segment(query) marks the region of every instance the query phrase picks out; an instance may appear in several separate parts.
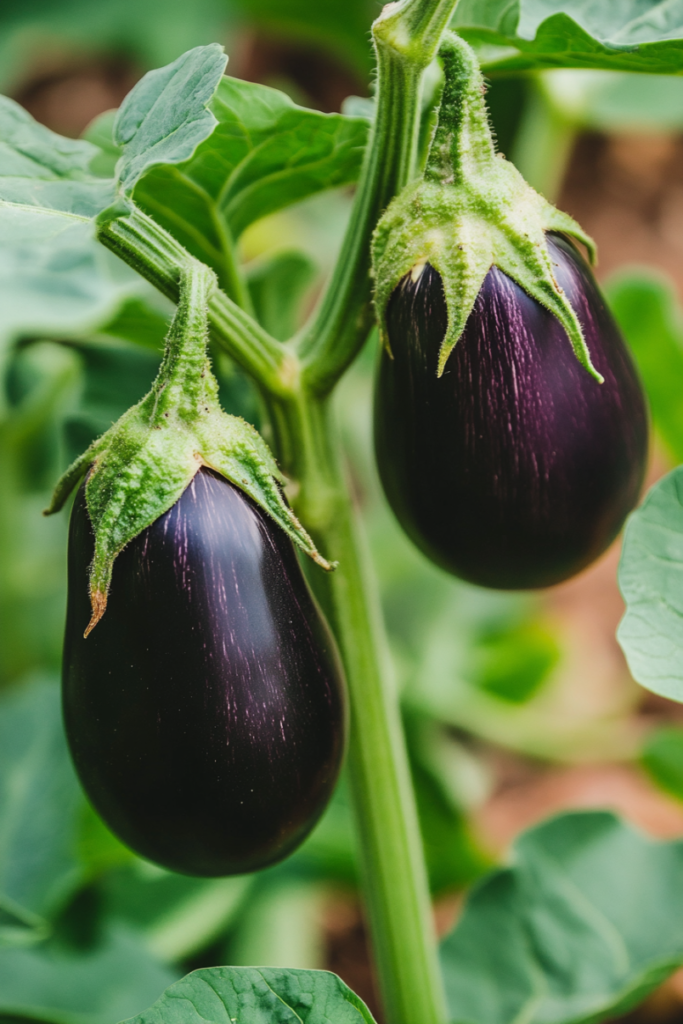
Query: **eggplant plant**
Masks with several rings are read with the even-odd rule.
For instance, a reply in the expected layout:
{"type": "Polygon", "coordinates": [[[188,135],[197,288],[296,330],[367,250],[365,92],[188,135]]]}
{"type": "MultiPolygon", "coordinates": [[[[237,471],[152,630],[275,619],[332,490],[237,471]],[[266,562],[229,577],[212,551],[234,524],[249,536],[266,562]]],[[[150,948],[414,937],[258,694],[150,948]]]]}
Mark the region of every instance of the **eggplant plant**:
{"type": "MultiPolygon", "coordinates": [[[[259,870],[290,855],[317,823],[335,788],[348,734],[346,758],[368,922],[387,1024],[574,1022],[604,1019],[637,1003],[683,960],[679,909],[681,844],[653,845],[607,814],[570,815],[528,833],[518,846],[515,865],[492,873],[473,894],[456,930],[438,949],[406,743],[376,590],[347,477],[334,403],[334,390],[378,323],[375,430],[378,467],[390,504],[412,541],[451,573],[496,589],[546,586],[579,572],[610,544],[639,497],[648,445],[646,402],[634,364],[575,241],[594,259],[594,244],[573,219],[550,206],[494,148],[484,104],[480,60],[491,73],[563,64],[661,72],[678,68],[682,43],[670,33],[645,29],[630,9],[619,24],[585,23],[558,11],[513,30],[501,2],[480,19],[455,0],[403,0],[387,5],[373,24],[377,87],[371,116],[321,115],[298,107],[280,92],[225,76],[226,56],[218,44],[200,45],[144,77],[88,140],[66,140],[37,125],[15,102],[1,101],[0,242],[22,287],[49,280],[51,327],[38,304],[24,333],[64,340],[56,295],[70,294],[86,327],[135,306],[143,279],[175,307],[159,372],[147,394],[84,448],[57,485],[48,513],[58,512],[75,489],[69,539],[69,598],[63,660],[63,711],[69,748],[84,789],[111,830],[139,855],[179,873],[220,878],[259,870]],[[311,317],[284,341],[258,306],[238,257],[238,238],[255,220],[324,189],[353,183],[357,186],[341,250],[311,317]],[[222,409],[214,367],[226,356],[254,383],[262,431],[222,409]],[[437,114],[421,102],[426,72],[438,60],[445,79],[437,114]],[[565,964],[556,927],[571,934],[575,971],[565,964]],[[594,881],[609,861],[620,866],[603,886],[594,881]]],[[[208,968],[177,982],[136,1024],[170,1020],[372,1021],[368,1007],[333,974],[258,967],[208,968]]],[[[7,905],[23,941],[37,941],[47,900],[7,905]]],[[[47,1019],[40,1007],[0,995],[1,1011],[23,1019],[47,1019]]],[[[17,974],[9,957],[0,980],[10,993],[17,974]]]]}

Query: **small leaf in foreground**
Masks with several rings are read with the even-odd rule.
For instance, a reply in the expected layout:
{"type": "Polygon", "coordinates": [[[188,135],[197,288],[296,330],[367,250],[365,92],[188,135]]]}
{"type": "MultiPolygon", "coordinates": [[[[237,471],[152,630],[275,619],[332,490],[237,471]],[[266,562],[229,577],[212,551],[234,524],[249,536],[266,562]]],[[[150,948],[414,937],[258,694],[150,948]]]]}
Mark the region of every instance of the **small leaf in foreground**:
{"type": "Polygon", "coordinates": [[[205,1024],[209,1021],[224,1024],[236,1021],[252,1024],[269,1024],[276,1021],[280,1024],[358,1024],[373,1024],[373,1018],[364,1003],[335,975],[326,971],[241,967],[218,967],[195,971],[176,983],[148,1010],[131,1020],[128,1024],[205,1024]]]}
{"type": "Polygon", "coordinates": [[[515,845],[512,867],[494,872],[475,888],[454,931],[442,942],[441,955],[452,1021],[470,1024],[581,1024],[617,1016],[640,1001],[683,961],[683,842],[658,843],[646,838],[608,812],[567,813],[526,832],[515,845]]]}
{"type": "Polygon", "coordinates": [[[672,700],[683,701],[683,467],[678,467],[652,487],[643,503],[630,517],[625,532],[619,571],[619,583],[626,606],[626,612],[619,626],[617,637],[626,656],[631,673],[638,682],[650,690],[672,700]]]}
{"type": "Polygon", "coordinates": [[[118,170],[119,183],[126,194],[130,194],[142,174],[154,164],[177,164],[191,157],[198,145],[212,133],[217,123],[215,117],[207,108],[224,72],[228,60],[219,43],[192,48],[168,66],[147,73],[127,96],[120,109],[114,127],[114,142],[123,147],[123,155],[118,170]]]}

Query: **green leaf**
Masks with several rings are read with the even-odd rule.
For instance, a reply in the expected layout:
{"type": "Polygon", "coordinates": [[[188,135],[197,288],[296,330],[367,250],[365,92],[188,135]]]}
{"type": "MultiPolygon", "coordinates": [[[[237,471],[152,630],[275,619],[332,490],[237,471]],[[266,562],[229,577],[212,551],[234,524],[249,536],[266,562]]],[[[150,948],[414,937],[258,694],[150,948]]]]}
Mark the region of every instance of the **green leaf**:
{"type": "Polygon", "coordinates": [[[678,467],[652,487],[642,505],[631,516],[627,522],[619,571],[619,583],[626,606],[626,612],[619,626],[617,637],[624,651],[633,677],[649,690],[676,701],[683,701],[683,467],[678,467]]]}
{"type": "Polygon", "coordinates": [[[681,383],[683,379],[683,316],[673,282],[663,274],[647,269],[634,269],[620,272],[609,280],[605,287],[607,299],[621,329],[636,359],[648,396],[655,427],[675,462],[683,462],[683,403],[681,399],[681,383]]]}
{"type": "Polygon", "coordinates": [[[104,249],[95,243],[91,221],[42,209],[0,203],[0,338],[11,339],[21,336],[56,337],[95,330],[114,316],[124,298],[142,288],[129,274],[119,274],[104,249]]]}
{"type": "Polygon", "coordinates": [[[515,844],[513,866],[493,873],[475,888],[454,931],[442,943],[441,956],[452,1020],[469,1024],[577,1024],[617,1016],[641,1000],[683,961],[683,891],[679,883],[683,866],[683,842],[654,843],[610,814],[584,812],[563,815],[525,833],[515,844]]]}
{"type": "Polygon", "coordinates": [[[63,424],[67,461],[71,462],[148,392],[159,367],[161,353],[130,345],[86,341],[73,343],[82,364],[83,384],[78,405],[65,418],[63,424]]]}
{"type": "Polygon", "coordinates": [[[658,729],[648,736],[643,749],[642,756],[643,765],[655,781],[666,791],[678,799],[683,801],[683,728],[670,726],[658,729]]]}
{"type": "Polygon", "coordinates": [[[97,148],[87,141],[66,139],[36,122],[18,103],[0,95],[0,200],[61,211],[87,217],[93,216],[112,203],[114,195],[114,181],[96,177],[91,171],[90,163],[98,153],[97,148]]]}
{"type": "Polygon", "coordinates": [[[350,65],[365,79],[371,71],[371,49],[369,32],[372,20],[380,13],[381,5],[377,0],[327,0],[322,4],[316,0],[290,0],[284,5],[281,0],[235,0],[236,5],[250,22],[254,22],[272,35],[280,35],[313,44],[316,50],[321,46],[334,53],[345,64],[350,65]]]}
{"type": "Polygon", "coordinates": [[[300,317],[303,295],[314,279],[316,271],[315,264],[307,255],[297,250],[284,250],[254,262],[247,267],[247,283],[256,315],[262,326],[275,338],[284,341],[291,337],[301,325],[300,317]]]}
{"type": "Polygon", "coordinates": [[[134,195],[136,202],[179,240],[193,255],[210,265],[225,285],[226,261],[230,264],[232,243],[252,222],[315,193],[354,182],[358,176],[369,128],[364,118],[349,118],[339,114],[324,114],[297,106],[283,93],[265,86],[225,77],[220,82],[208,108],[219,124],[185,163],[169,162],[166,166],[153,168],[138,182],[134,195]]]}
{"type": "Polygon", "coordinates": [[[178,164],[190,158],[199,144],[214,131],[216,118],[207,108],[225,69],[227,57],[218,43],[192,48],[168,66],[147,73],[127,96],[119,111],[114,127],[114,141],[123,151],[118,170],[118,183],[125,194],[131,194],[139,178],[150,168],[159,164],[178,164]]]}
{"type": "Polygon", "coordinates": [[[148,950],[164,961],[173,961],[189,957],[219,938],[243,908],[246,899],[250,898],[255,876],[207,879],[184,876],[169,872],[148,863],[136,860],[105,878],[101,886],[103,909],[107,916],[121,920],[141,934],[148,950]]]}
{"type": "Polygon", "coordinates": [[[121,148],[114,140],[114,129],[118,113],[118,109],[110,109],[95,117],[86,128],[81,137],[97,147],[99,151],[91,160],[89,165],[92,173],[98,176],[112,179],[116,177],[116,166],[121,155],[121,148]]]}
{"type": "Polygon", "coordinates": [[[373,1024],[373,1018],[364,1003],[334,974],[322,971],[237,967],[216,967],[193,972],[175,984],[149,1009],[126,1024],[205,1024],[209,1021],[219,1024],[228,1024],[232,1021],[247,1021],[251,1024],[269,1024],[275,1019],[281,1024],[326,1024],[329,1020],[337,1024],[373,1024]]]}
{"type": "Polygon", "coordinates": [[[482,64],[484,71],[516,71],[534,68],[568,67],[591,68],[676,74],[680,73],[683,50],[683,12],[680,5],[667,0],[622,0],[618,3],[588,3],[583,0],[500,0],[461,0],[450,26],[474,44],[480,44],[482,64]]]}
{"type": "Polygon", "coordinates": [[[149,305],[150,286],[101,246],[94,238],[92,222],[70,214],[0,201],[0,372],[9,344],[20,338],[66,339],[91,335],[107,330],[124,311],[129,302],[136,299],[149,305]]]}
{"type": "MultiPolygon", "coordinates": [[[[542,90],[554,110],[570,125],[599,131],[616,132],[625,131],[651,133],[655,131],[678,131],[683,124],[683,78],[676,76],[590,70],[563,69],[545,72],[540,79],[542,90]]],[[[509,87],[509,79],[503,79],[503,88],[509,87]]]]}
{"type": "Polygon", "coordinates": [[[261,964],[268,964],[270,968],[304,969],[308,970],[322,968],[325,960],[325,939],[323,925],[323,906],[325,887],[318,881],[293,877],[283,871],[280,876],[264,877],[262,882],[250,896],[248,911],[241,916],[229,940],[226,959],[234,966],[261,964]]]}
{"type": "Polygon", "coordinates": [[[490,861],[478,847],[466,817],[467,797],[462,777],[467,772],[470,776],[470,786],[477,771],[477,765],[453,739],[441,725],[418,714],[406,712],[403,717],[421,831],[431,890],[436,893],[448,890],[461,890],[481,875],[490,865],[490,861]]]}
{"type": "Polygon", "coordinates": [[[541,621],[527,620],[519,623],[497,627],[485,632],[477,643],[473,644],[470,670],[476,685],[493,696],[514,704],[521,704],[528,700],[538,691],[560,660],[560,650],[556,637],[541,621]]]}
{"type": "Polygon", "coordinates": [[[41,919],[53,917],[83,879],[77,848],[77,837],[83,806],[83,798],[68,755],[62,727],[59,689],[56,684],[44,682],[28,686],[3,698],[0,704],[0,908],[8,909],[25,922],[41,930],[41,919]]]}
{"type": "Polygon", "coordinates": [[[141,69],[157,67],[172,61],[190,47],[224,37],[229,24],[232,4],[223,0],[128,0],[103,0],[95,4],[90,0],[62,0],[58,3],[3,0],[0,10],[0,89],[7,92],[22,84],[35,72],[36,41],[58,41],[60,52],[82,55],[84,59],[101,60],[103,54],[114,54],[141,69]]]}
{"type": "Polygon", "coordinates": [[[38,946],[0,951],[0,1014],[53,1022],[57,1024],[109,1024],[137,1013],[174,981],[175,973],[152,957],[136,934],[119,924],[108,926],[97,942],[84,948],[67,943],[63,938],[56,937],[38,946]]]}

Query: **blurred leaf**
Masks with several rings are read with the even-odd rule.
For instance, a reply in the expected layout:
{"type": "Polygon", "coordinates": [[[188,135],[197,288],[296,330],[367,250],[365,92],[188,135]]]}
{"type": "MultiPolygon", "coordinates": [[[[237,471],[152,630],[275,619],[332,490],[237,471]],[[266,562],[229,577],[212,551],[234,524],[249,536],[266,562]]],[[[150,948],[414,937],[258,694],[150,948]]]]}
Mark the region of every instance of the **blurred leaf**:
{"type": "Polygon", "coordinates": [[[236,7],[242,11],[247,19],[266,29],[269,35],[285,35],[299,42],[321,44],[365,77],[371,70],[370,25],[381,9],[381,0],[327,0],[324,4],[311,0],[288,0],[287,5],[278,0],[235,0],[236,7]]]}
{"type": "Polygon", "coordinates": [[[426,857],[431,891],[437,893],[447,890],[461,889],[470,884],[490,866],[490,861],[478,847],[468,823],[463,791],[455,793],[464,779],[454,777],[464,765],[463,760],[458,764],[456,758],[449,759],[445,747],[451,743],[439,726],[414,714],[404,716],[411,769],[417,802],[420,827],[426,857]]]}
{"type": "Polygon", "coordinates": [[[140,177],[156,164],[172,165],[181,163],[191,157],[198,146],[215,130],[216,119],[208,107],[226,66],[227,58],[219,44],[214,43],[189,50],[167,66],[147,73],[129,93],[120,108],[114,124],[114,142],[123,149],[118,169],[118,182],[124,193],[131,194],[140,177]]]}
{"type": "Polygon", "coordinates": [[[18,103],[0,95],[0,200],[60,211],[84,217],[92,217],[111,203],[114,195],[114,181],[95,177],[90,170],[90,162],[97,154],[97,148],[87,141],[66,139],[36,122],[18,103]]]}
{"type": "Polygon", "coordinates": [[[0,371],[8,343],[19,338],[67,338],[95,333],[115,317],[122,305],[134,297],[147,295],[150,287],[94,240],[92,222],[61,213],[0,202],[0,371]]]}
{"type": "Polygon", "coordinates": [[[472,1024],[579,1024],[618,1016],[644,998],[683,961],[683,891],[679,883],[683,866],[683,842],[654,843],[608,813],[575,813],[562,815],[525,833],[515,844],[513,866],[493,873],[475,888],[454,931],[442,942],[441,953],[449,1006],[454,1019],[472,1024]]]}
{"type": "Polygon", "coordinates": [[[99,326],[95,334],[131,342],[137,345],[153,350],[159,355],[163,350],[165,337],[170,323],[172,307],[160,294],[151,289],[148,294],[126,298],[114,313],[111,319],[99,326]]]}
{"type": "Polygon", "coordinates": [[[619,272],[606,283],[605,292],[611,309],[636,359],[648,396],[655,427],[676,463],[683,460],[683,316],[673,283],[665,276],[650,270],[633,269],[619,272]]]}
{"type": "Polygon", "coordinates": [[[233,243],[250,223],[320,191],[351,183],[357,179],[368,132],[368,121],[360,118],[347,118],[339,114],[324,114],[297,106],[282,92],[260,85],[224,76],[217,87],[206,115],[215,116],[219,124],[187,161],[151,169],[135,187],[135,200],[197,257],[213,267],[226,288],[225,267],[233,243]]]}
{"type": "Polygon", "coordinates": [[[121,154],[121,147],[114,140],[114,128],[118,113],[118,109],[110,109],[100,114],[91,121],[82,134],[82,138],[97,147],[99,151],[91,159],[89,165],[90,172],[99,177],[115,179],[116,175],[116,166],[121,154]]]}
{"type": "Polygon", "coordinates": [[[108,828],[91,805],[86,800],[81,819],[78,840],[79,859],[83,865],[86,881],[98,880],[105,874],[135,860],[135,856],[108,828]]]}
{"type": "Polygon", "coordinates": [[[148,953],[138,936],[118,924],[109,925],[95,945],[84,947],[74,946],[56,937],[38,946],[28,948],[0,950],[0,1013],[62,1024],[107,1024],[130,1017],[159,995],[177,976],[148,953]]]}
{"type": "Polygon", "coordinates": [[[638,73],[562,69],[545,72],[538,77],[538,82],[553,107],[572,125],[584,128],[611,132],[624,131],[648,133],[678,130],[683,124],[683,80],[680,76],[666,75],[643,75],[638,73]]]}
{"type": "Polygon", "coordinates": [[[0,11],[0,88],[9,92],[14,83],[23,81],[35,69],[36,44],[53,39],[61,51],[98,57],[105,53],[131,58],[141,68],[157,67],[172,61],[190,47],[224,37],[233,10],[230,0],[146,0],[64,0],[3,0],[0,11]]]}
{"type": "Polygon", "coordinates": [[[644,766],[655,781],[666,791],[678,799],[683,801],[683,728],[672,726],[657,729],[647,737],[642,754],[642,761],[644,766]]]}
{"type": "Polygon", "coordinates": [[[229,943],[226,960],[234,966],[267,964],[271,968],[319,969],[323,967],[325,959],[322,898],[324,891],[319,882],[284,877],[278,880],[270,880],[261,885],[250,899],[248,912],[242,916],[229,943]]]}
{"type": "Polygon", "coordinates": [[[332,1020],[337,1024],[373,1024],[373,1018],[365,1005],[336,975],[323,971],[238,967],[217,967],[195,971],[172,986],[151,1008],[134,1019],[130,1024],[204,1024],[208,1021],[246,1020],[271,1021],[276,1013],[281,1024],[288,1024],[300,1021],[304,1024],[321,1024],[332,1020]]]}
{"type": "Polygon", "coordinates": [[[346,774],[343,772],[323,816],[310,835],[288,861],[288,865],[296,870],[300,868],[305,875],[339,882],[352,887],[358,885],[358,870],[355,828],[346,774]]]}
{"type": "Polygon", "coordinates": [[[48,918],[55,915],[82,880],[82,868],[78,857],[77,838],[83,799],[67,750],[62,726],[59,689],[56,684],[43,682],[27,686],[3,698],[0,704],[0,906],[24,910],[37,917],[48,918]]]}
{"type": "Polygon", "coordinates": [[[624,651],[633,677],[646,688],[672,700],[683,701],[683,467],[679,467],[652,486],[642,505],[627,520],[619,571],[619,583],[626,606],[626,612],[619,626],[617,637],[624,651]]]}
{"type": "Polygon", "coordinates": [[[262,326],[275,338],[284,341],[291,337],[301,324],[301,306],[304,293],[315,278],[316,266],[306,254],[295,250],[277,252],[270,256],[252,262],[247,269],[247,282],[256,315],[262,326]]]}
{"type": "Polygon", "coordinates": [[[645,4],[637,0],[622,0],[618,3],[587,3],[583,0],[491,0],[484,4],[477,0],[460,0],[451,25],[467,39],[481,46],[480,58],[486,71],[518,71],[532,68],[577,67],[676,74],[680,72],[683,49],[683,13],[679,5],[668,0],[650,0],[645,4]]]}
{"type": "Polygon", "coordinates": [[[131,406],[147,393],[159,367],[162,352],[127,344],[84,342],[71,342],[80,359],[83,373],[83,387],[79,402],[64,420],[63,427],[68,462],[74,460],[92,441],[106,430],[131,406]]]}
{"type": "Polygon", "coordinates": [[[514,704],[522,704],[536,693],[560,660],[560,649],[555,635],[542,622],[532,619],[515,623],[484,632],[478,641],[474,643],[470,663],[470,672],[475,685],[494,696],[514,704]]]}
{"type": "Polygon", "coordinates": [[[20,495],[50,490],[62,468],[61,461],[60,430],[62,417],[73,401],[79,376],[77,363],[72,354],[46,341],[19,347],[12,352],[6,378],[6,391],[10,409],[7,417],[0,425],[0,462],[4,488],[17,493],[0,500],[0,506],[13,500],[21,500],[20,495]]]}
{"type": "Polygon", "coordinates": [[[241,909],[253,886],[254,876],[245,876],[215,879],[192,878],[175,874],[140,861],[136,861],[110,875],[103,883],[104,910],[108,916],[120,919],[142,936],[146,947],[154,956],[167,961],[183,959],[193,955],[216,939],[227,929],[241,909]]]}

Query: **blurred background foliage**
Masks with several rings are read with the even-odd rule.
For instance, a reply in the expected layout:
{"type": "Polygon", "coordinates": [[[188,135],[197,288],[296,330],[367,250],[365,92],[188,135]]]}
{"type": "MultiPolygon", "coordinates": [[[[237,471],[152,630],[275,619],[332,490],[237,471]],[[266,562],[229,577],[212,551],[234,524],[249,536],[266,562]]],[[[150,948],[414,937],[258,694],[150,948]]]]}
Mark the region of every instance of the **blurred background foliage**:
{"type": "MultiPolygon", "coordinates": [[[[150,1004],[166,985],[192,967],[223,963],[332,968],[378,1011],[357,897],[357,869],[351,817],[344,780],[323,820],[305,845],[284,864],[253,877],[205,881],[181,877],[144,863],[118,844],[87,805],[71,769],[62,734],[57,690],[65,600],[66,516],[42,518],[50,487],[67,463],[147,390],[158,365],[171,306],[103,253],[111,285],[93,321],[68,308],[50,330],[50,311],[24,310],[20,294],[0,307],[0,332],[12,342],[0,385],[0,1020],[39,1020],[70,1024],[113,1024],[150,1004]]],[[[678,707],[643,693],[631,681],[613,636],[622,609],[615,582],[616,548],[577,580],[542,595],[495,594],[462,584],[429,565],[401,535],[380,494],[371,454],[370,408],[377,341],[374,334],[340,389],[338,410],[354,492],[362,511],[380,584],[403,711],[432,889],[442,930],[452,922],[459,893],[497,860],[520,829],[559,809],[577,806],[612,806],[659,837],[683,833],[683,734],[678,707]]],[[[677,296],[683,283],[683,79],[608,71],[503,69],[491,64],[488,99],[499,146],[539,188],[578,218],[600,244],[606,293],[637,360],[650,397],[654,433],[651,480],[683,458],[683,320],[677,296]]],[[[278,87],[304,106],[372,115],[369,26],[380,6],[372,0],[193,0],[5,0],[0,9],[0,87],[49,128],[74,138],[84,133],[104,148],[98,173],[111,174],[110,116],[92,120],[117,105],[141,74],[199,43],[224,42],[232,75],[278,87]]],[[[309,312],[338,249],[350,207],[349,188],[315,196],[250,225],[240,240],[249,291],[258,319],[278,337],[287,338],[309,312]]],[[[224,407],[260,425],[259,399],[246,377],[223,354],[214,353],[224,407]]],[[[681,1019],[683,984],[674,980],[656,1006],[661,1019],[681,1019]]],[[[423,141],[427,141],[441,78],[434,67],[425,88],[423,141]]]]}

